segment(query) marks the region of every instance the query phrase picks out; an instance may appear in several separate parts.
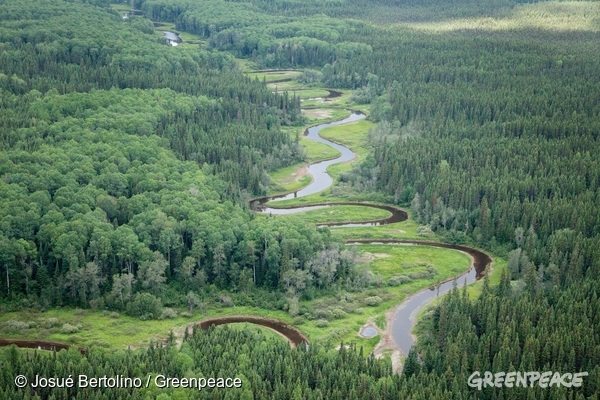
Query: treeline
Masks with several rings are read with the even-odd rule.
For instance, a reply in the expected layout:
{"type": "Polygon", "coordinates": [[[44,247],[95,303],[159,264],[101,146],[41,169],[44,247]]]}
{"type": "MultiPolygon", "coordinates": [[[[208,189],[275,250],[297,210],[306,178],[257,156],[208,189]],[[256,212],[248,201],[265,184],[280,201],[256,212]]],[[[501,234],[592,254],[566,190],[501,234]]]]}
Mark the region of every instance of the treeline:
{"type": "Polygon", "coordinates": [[[207,331],[197,330],[186,339],[180,349],[170,343],[136,351],[108,351],[94,347],[83,356],[73,349],[52,355],[39,352],[26,354],[20,353],[15,347],[0,350],[0,397],[14,399],[132,399],[153,398],[164,399],[177,398],[200,399],[267,399],[275,397],[281,399],[371,399],[385,393],[392,395],[399,380],[398,376],[392,376],[389,364],[373,358],[367,359],[353,347],[339,351],[327,350],[317,345],[294,348],[279,338],[268,338],[253,329],[231,329],[221,327],[207,331]],[[23,374],[33,381],[36,374],[42,377],[74,377],[76,384],[79,374],[89,377],[114,377],[141,378],[144,388],[76,388],[61,388],[17,389],[13,381],[16,374],[23,374]],[[201,390],[168,387],[162,388],[154,386],[154,378],[159,374],[171,378],[239,378],[242,383],[241,388],[213,389],[205,388],[201,390]],[[149,388],[145,388],[147,377],[151,374],[151,384],[149,388]]]}
{"type": "MultiPolygon", "coordinates": [[[[366,20],[378,23],[412,22],[421,21],[435,21],[441,18],[467,18],[472,17],[498,15],[505,12],[517,3],[526,2],[509,0],[494,1],[490,0],[481,1],[467,0],[428,0],[424,1],[414,0],[333,0],[322,1],[312,0],[307,1],[295,0],[253,0],[252,3],[259,7],[262,12],[269,14],[282,15],[290,17],[326,15],[338,19],[344,18],[366,20]]],[[[232,0],[236,2],[243,2],[240,0],[232,0]]]]}
{"type": "MultiPolygon", "coordinates": [[[[173,150],[185,159],[213,165],[216,172],[239,188],[254,194],[263,194],[267,184],[265,170],[277,168],[297,160],[302,156],[296,143],[278,129],[281,124],[295,124],[302,121],[299,99],[272,93],[260,82],[250,80],[237,71],[231,58],[221,53],[169,48],[161,45],[157,37],[144,33],[147,25],[135,23],[141,18],[132,18],[123,23],[119,17],[104,10],[79,3],[53,2],[45,4],[24,1],[7,3],[1,19],[0,41],[4,43],[0,60],[0,88],[3,92],[3,112],[0,118],[0,148],[8,149],[25,139],[30,142],[34,140],[32,133],[42,121],[28,112],[28,105],[33,99],[49,92],[61,94],[76,92],[88,92],[93,89],[130,88],[148,89],[167,88],[191,96],[206,96],[212,101],[203,105],[171,110],[158,118],[151,116],[139,127],[141,135],[152,131],[169,139],[173,150]]],[[[71,103],[70,108],[55,112],[51,118],[67,117],[76,112],[76,107],[71,103]]]]}
{"type": "Polygon", "coordinates": [[[345,41],[345,31],[362,29],[363,23],[340,21],[322,15],[309,19],[281,17],[269,15],[258,7],[250,3],[227,2],[222,0],[212,0],[200,3],[177,0],[139,0],[134,4],[143,11],[145,16],[154,20],[175,22],[177,29],[196,34],[209,39],[211,46],[216,49],[229,51],[238,56],[249,58],[262,67],[271,68],[277,67],[316,66],[320,67],[326,63],[331,63],[338,59],[351,60],[354,56],[371,54],[371,48],[360,41],[345,41]]]}
{"type": "Polygon", "coordinates": [[[590,279],[581,284],[564,287],[539,280],[534,267],[527,271],[525,279],[516,286],[511,285],[509,274],[504,274],[501,283],[493,289],[485,282],[482,294],[474,302],[470,301],[465,291],[455,290],[443,298],[442,303],[427,319],[432,325],[432,331],[423,337],[417,348],[422,358],[422,363],[415,350],[410,352],[404,368],[404,376],[423,382],[432,376],[443,377],[452,388],[454,398],[467,398],[490,399],[494,398],[511,399],[533,398],[538,399],[594,399],[600,389],[600,321],[597,311],[600,306],[598,295],[600,285],[597,279],[590,279]],[[543,389],[536,384],[533,388],[482,388],[480,392],[473,396],[476,389],[466,389],[466,384],[475,370],[483,376],[484,371],[505,372],[518,371],[522,373],[529,371],[569,373],[587,372],[579,388],[553,385],[543,389]]]}
{"type": "MultiPolygon", "coordinates": [[[[252,289],[299,295],[304,290],[323,290],[351,279],[356,272],[353,262],[330,237],[328,230],[256,217],[246,209],[249,193],[264,193],[268,183],[267,170],[294,162],[302,156],[296,143],[280,130],[280,125],[300,120],[298,98],[272,94],[262,83],[245,78],[224,54],[172,48],[139,31],[106,10],[83,4],[55,0],[43,3],[25,1],[6,3],[1,18],[0,94],[0,297],[15,306],[50,307],[62,305],[120,309],[139,316],[156,317],[161,305],[194,307],[205,299],[216,299],[221,289],[245,294],[240,301],[256,305],[252,289]]],[[[283,308],[287,302],[264,297],[267,308],[283,308]]]]}
{"type": "Polygon", "coordinates": [[[173,345],[175,337],[169,337],[165,345],[151,345],[145,349],[109,351],[93,346],[83,357],[75,348],[55,354],[40,352],[19,352],[14,346],[0,351],[0,395],[12,399],[76,399],[203,398],[264,399],[276,397],[286,399],[367,399],[378,398],[401,399],[495,399],[520,399],[530,396],[537,399],[591,399],[597,394],[600,375],[599,323],[597,309],[600,305],[597,295],[589,302],[588,295],[599,291],[597,282],[589,282],[576,289],[550,288],[551,297],[539,295],[543,287],[532,273],[523,285],[513,288],[507,274],[495,289],[486,283],[481,296],[472,304],[464,291],[455,290],[445,297],[434,313],[426,318],[433,325],[430,334],[419,342],[422,362],[414,350],[409,353],[402,376],[392,373],[389,362],[365,356],[353,345],[341,346],[339,350],[328,350],[318,344],[293,348],[279,338],[267,338],[253,329],[212,328],[208,331],[187,332],[180,349],[173,345]],[[467,386],[473,371],[515,372],[539,371],[567,373],[587,372],[581,387],[551,387],[474,388],[467,386]],[[17,389],[13,378],[21,373],[31,380],[37,375],[45,377],[109,377],[141,378],[143,387],[149,374],[152,382],[148,388],[59,388],[17,389]],[[206,389],[158,388],[153,384],[157,373],[172,378],[239,378],[243,386],[238,389],[206,389]]]}
{"type": "MultiPolygon", "coordinates": [[[[291,286],[303,289],[315,286],[326,287],[349,276],[345,271],[353,267],[353,258],[344,259],[326,230],[300,224],[290,224],[274,218],[257,218],[243,206],[224,199],[232,185],[210,175],[208,164],[202,172],[196,163],[179,160],[170,149],[169,141],[153,133],[153,124],[187,109],[211,109],[211,102],[205,98],[184,96],[169,90],[112,89],[62,95],[48,93],[31,102],[28,113],[39,121],[36,127],[25,128],[31,141],[23,140],[0,155],[1,194],[0,217],[0,257],[2,269],[1,296],[10,299],[26,296],[34,304],[39,301],[49,305],[69,304],[83,306],[126,308],[135,293],[143,291],[167,299],[173,305],[185,304],[185,292],[203,293],[211,283],[220,288],[247,291],[254,287],[277,289],[291,286]]],[[[198,138],[197,146],[211,146],[209,139],[198,138]]]]}

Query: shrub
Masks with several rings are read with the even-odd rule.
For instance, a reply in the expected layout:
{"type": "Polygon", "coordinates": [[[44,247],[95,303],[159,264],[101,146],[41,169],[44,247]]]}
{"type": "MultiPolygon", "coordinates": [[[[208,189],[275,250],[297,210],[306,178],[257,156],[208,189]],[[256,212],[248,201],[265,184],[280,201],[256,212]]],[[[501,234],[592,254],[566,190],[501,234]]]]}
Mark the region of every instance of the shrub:
{"type": "Polygon", "coordinates": [[[94,340],[90,343],[90,347],[97,346],[95,347],[100,347],[109,348],[110,346],[111,345],[107,342],[102,340],[94,340]]]}
{"type": "Polygon", "coordinates": [[[92,300],[90,300],[90,308],[97,310],[99,310],[105,308],[105,303],[104,298],[100,297],[97,298],[92,300]]]}
{"type": "Polygon", "coordinates": [[[363,313],[364,315],[364,309],[362,308],[357,308],[352,311],[356,314],[362,315],[363,313]]]}
{"type": "Polygon", "coordinates": [[[331,320],[334,319],[334,316],[331,310],[329,309],[320,309],[315,312],[315,317],[319,319],[331,320]]]}
{"type": "Polygon", "coordinates": [[[431,229],[428,225],[417,226],[417,234],[420,236],[431,236],[433,233],[431,229]]]}
{"type": "Polygon", "coordinates": [[[364,301],[365,305],[375,307],[373,306],[377,306],[382,303],[383,300],[378,296],[373,296],[369,297],[366,297],[364,301]]]}
{"type": "Polygon", "coordinates": [[[357,307],[357,305],[355,304],[349,304],[347,303],[342,306],[343,311],[344,311],[347,313],[353,313],[357,307]]]}
{"type": "Polygon", "coordinates": [[[162,309],[162,304],[160,299],[149,293],[137,293],[127,307],[127,313],[132,316],[137,317],[144,320],[149,319],[157,318],[160,314],[162,309]]]}
{"type": "Polygon", "coordinates": [[[339,329],[334,329],[329,332],[328,338],[334,340],[338,340],[349,333],[350,333],[350,329],[348,328],[337,328],[339,329]]]}
{"type": "Polygon", "coordinates": [[[389,278],[388,283],[389,286],[397,286],[408,283],[412,281],[412,279],[405,275],[396,275],[389,278]]]}
{"type": "Polygon", "coordinates": [[[300,316],[293,318],[293,325],[302,325],[306,322],[304,318],[300,316]]]}
{"type": "Polygon", "coordinates": [[[69,336],[69,337],[67,341],[73,344],[78,343],[82,341],[82,338],[78,335],[73,335],[69,336]]]}
{"type": "Polygon", "coordinates": [[[53,318],[40,319],[39,321],[41,326],[48,329],[59,326],[60,324],[59,320],[57,318],[51,317],[53,318]]]}
{"type": "Polygon", "coordinates": [[[336,308],[338,307],[331,309],[331,312],[334,319],[342,319],[346,317],[347,315],[347,313],[343,310],[340,308],[336,308]]]}
{"type": "Polygon", "coordinates": [[[344,301],[348,303],[351,303],[355,301],[355,296],[351,294],[346,292],[342,292],[342,293],[340,296],[340,301],[344,301]]]}
{"type": "Polygon", "coordinates": [[[434,277],[437,271],[432,267],[428,267],[427,269],[423,271],[413,272],[408,274],[408,277],[414,280],[417,279],[430,279],[434,277]]]}
{"type": "Polygon", "coordinates": [[[71,334],[79,332],[80,328],[80,326],[75,326],[68,323],[64,323],[66,324],[63,324],[61,329],[61,333],[66,334],[71,334]]]}
{"type": "Polygon", "coordinates": [[[315,326],[319,328],[324,328],[328,326],[329,326],[329,321],[328,321],[324,319],[320,319],[315,322],[315,326]]]}
{"type": "Polygon", "coordinates": [[[221,295],[219,299],[219,303],[224,307],[233,307],[234,305],[233,301],[232,300],[228,295],[221,295]]]}
{"type": "Polygon", "coordinates": [[[164,308],[161,314],[158,319],[162,320],[165,319],[173,319],[177,317],[177,312],[174,310],[170,308],[164,308]]]}
{"type": "Polygon", "coordinates": [[[35,327],[35,323],[33,322],[28,322],[16,320],[8,320],[2,323],[2,327],[8,331],[15,332],[16,332],[33,327],[35,327]]]}

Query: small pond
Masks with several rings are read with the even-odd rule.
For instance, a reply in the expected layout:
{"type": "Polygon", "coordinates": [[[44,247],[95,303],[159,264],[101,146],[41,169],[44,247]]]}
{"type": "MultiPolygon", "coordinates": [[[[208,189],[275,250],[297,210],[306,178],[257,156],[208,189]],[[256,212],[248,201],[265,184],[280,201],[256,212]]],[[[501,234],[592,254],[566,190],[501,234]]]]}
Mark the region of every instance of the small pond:
{"type": "Polygon", "coordinates": [[[369,327],[365,327],[360,331],[360,335],[367,338],[371,338],[377,335],[378,335],[378,330],[371,326],[367,326],[369,327]]]}

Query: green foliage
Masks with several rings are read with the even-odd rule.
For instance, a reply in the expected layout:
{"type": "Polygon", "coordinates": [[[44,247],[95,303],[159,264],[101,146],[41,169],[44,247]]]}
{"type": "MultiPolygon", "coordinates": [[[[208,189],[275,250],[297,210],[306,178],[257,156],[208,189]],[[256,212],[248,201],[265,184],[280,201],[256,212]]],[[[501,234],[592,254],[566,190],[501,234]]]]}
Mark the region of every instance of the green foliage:
{"type": "Polygon", "coordinates": [[[318,328],[324,328],[329,326],[329,323],[327,319],[320,319],[316,321],[315,322],[315,326],[318,328]]]}
{"type": "Polygon", "coordinates": [[[148,291],[171,307],[190,303],[180,294],[191,290],[202,293],[209,283],[231,289],[259,287],[279,288],[280,268],[292,265],[301,270],[319,250],[333,245],[328,233],[303,224],[253,218],[247,208],[248,193],[265,193],[269,184],[266,170],[297,162],[302,152],[280,125],[300,118],[298,98],[271,93],[261,82],[251,80],[229,66],[230,57],[218,53],[181,51],[164,46],[105,11],[77,3],[70,4],[57,0],[42,4],[24,0],[6,5],[0,24],[2,46],[0,89],[2,95],[0,125],[0,269],[0,296],[9,299],[29,298],[30,304],[64,305],[125,310],[136,293],[148,291]],[[75,36],[63,34],[66,30],[79,33],[75,36]]]}
{"type": "Polygon", "coordinates": [[[162,306],[162,302],[156,297],[149,293],[137,293],[127,307],[127,312],[129,315],[138,317],[141,319],[149,319],[158,318],[161,314],[162,306]]]}
{"type": "MultiPolygon", "coordinates": [[[[28,151],[36,149],[41,145],[46,124],[60,121],[65,130],[70,118],[83,119],[85,111],[97,110],[99,115],[88,123],[90,129],[110,126],[141,135],[157,134],[168,139],[172,149],[184,159],[214,165],[214,173],[246,190],[256,194],[264,193],[267,185],[263,177],[265,169],[274,169],[298,160],[300,153],[291,139],[279,130],[279,124],[292,124],[301,119],[298,97],[274,95],[259,82],[249,80],[233,67],[234,61],[222,53],[176,50],[158,43],[153,35],[140,32],[150,32],[152,24],[149,20],[137,17],[121,22],[108,12],[81,4],[55,0],[46,5],[28,1],[11,2],[4,7],[0,40],[6,43],[0,63],[2,97],[8,100],[3,102],[2,135],[0,149],[7,150],[16,147],[28,151]],[[116,89],[159,89],[168,87],[175,92],[156,94],[121,91],[116,89]],[[92,93],[93,89],[111,90],[109,93],[92,93]],[[53,96],[79,92],[68,98],[53,96]],[[35,105],[30,104],[43,97],[45,101],[35,105]],[[129,96],[138,96],[137,101],[129,96]]],[[[230,196],[236,195],[236,190],[230,189],[230,196]]],[[[122,184],[114,189],[122,190],[122,184]]]]}
{"type": "Polygon", "coordinates": [[[66,323],[68,324],[64,324],[61,329],[61,333],[66,334],[71,334],[79,332],[80,328],[81,327],[77,325],[73,325],[66,323]]]}
{"type": "Polygon", "coordinates": [[[379,305],[383,300],[378,296],[372,296],[364,299],[364,304],[368,306],[374,307],[379,305]]]}
{"type": "Polygon", "coordinates": [[[354,399],[370,399],[379,392],[383,383],[392,384],[396,389],[400,379],[384,361],[372,359],[366,361],[353,345],[344,347],[339,351],[328,351],[317,344],[306,347],[293,348],[279,338],[265,336],[261,331],[248,327],[218,327],[205,331],[195,330],[181,348],[151,345],[147,348],[136,351],[108,351],[97,347],[92,349],[84,356],[74,349],[47,356],[38,353],[22,353],[13,347],[0,350],[0,362],[3,366],[0,376],[0,387],[9,399],[28,399],[34,397],[15,387],[13,374],[24,371],[28,374],[42,376],[49,371],[58,376],[74,376],[90,374],[90,367],[98,376],[121,375],[125,377],[146,379],[148,372],[154,378],[158,372],[171,378],[196,377],[214,378],[237,377],[242,380],[242,388],[220,389],[182,389],[150,387],[141,390],[129,387],[121,388],[93,388],[81,389],[77,387],[63,391],[51,388],[39,388],[36,395],[43,399],[53,398],[62,399],[82,397],[111,400],[116,399],[134,399],[144,395],[154,398],[161,395],[174,398],[213,399],[243,398],[270,399],[275,392],[278,399],[292,398],[292,392],[302,393],[302,398],[334,398],[338,395],[354,399]],[[359,382],[363,389],[358,389],[347,382],[359,382]],[[311,379],[312,376],[329,378],[311,379]]]}

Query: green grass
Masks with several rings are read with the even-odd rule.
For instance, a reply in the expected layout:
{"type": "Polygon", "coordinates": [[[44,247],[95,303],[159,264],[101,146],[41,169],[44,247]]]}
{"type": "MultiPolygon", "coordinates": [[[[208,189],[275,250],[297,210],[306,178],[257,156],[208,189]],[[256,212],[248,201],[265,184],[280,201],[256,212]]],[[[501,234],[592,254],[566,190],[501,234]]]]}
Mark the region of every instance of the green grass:
{"type": "Polygon", "coordinates": [[[114,348],[122,348],[142,346],[148,345],[152,341],[156,342],[167,337],[170,331],[182,330],[189,324],[200,321],[209,317],[228,315],[248,314],[280,319],[291,324],[291,318],[288,314],[281,311],[266,310],[253,307],[231,307],[214,309],[188,317],[178,317],[174,319],[156,320],[142,320],[122,314],[117,318],[112,318],[104,312],[92,310],[55,309],[45,312],[27,311],[6,313],[0,316],[0,330],[3,322],[10,320],[15,320],[38,323],[38,327],[15,332],[0,332],[0,336],[6,337],[40,339],[58,341],[86,346],[98,346],[114,348]],[[64,334],[60,332],[62,326],[65,322],[74,325],[81,325],[80,331],[72,334],[64,334]],[[56,326],[48,329],[41,327],[41,321],[50,318],[56,318],[58,322],[56,326]]]}
{"type": "Polygon", "coordinates": [[[183,42],[190,41],[198,41],[199,39],[200,38],[196,35],[188,33],[183,31],[184,32],[179,32],[179,36],[185,41],[183,42]]]}
{"type": "Polygon", "coordinates": [[[308,185],[312,180],[311,174],[305,174],[301,176],[296,176],[297,172],[307,165],[305,163],[301,163],[286,167],[270,173],[271,181],[270,194],[293,192],[300,189],[308,185]]]}
{"type": "Polygon", "coordinates": [[[300,143],[306,152],[308,161],[312,163],[313,162],[340,157],[341,153],[339,151],[325,144],[303,137],[300,141],[300,143]]]}
{"type": "Polygon", "coordinates": [[[326,123],[343,119],[350,115],[349,111],[345,109],[333,108],[313,108],[309,109],[303,109],[303,114],[308,118],[311,125],[316,124],[326,123]]]}
{"type": "Polygon", "coordinates": [[[298,84],[294,81],[276,82],[276,80],[281,78],[271,78],[274,80],[270,82],[269,81],[267,85],[271,90],[279,92],[290,91],[294,89],[298,89],[299,88],[298,84]]]}
{"type": "Polygon", "coordinates": [[[360,155],[364,155],[367,151],[366,147],[367,143],[367,131],[375,125],[370,121],[364,119],[359,121],[340,125],[323,129],[319,133],[320,136],[324,138],[344,145],[360,155]]]}
{"type": "Polygon", "coordinates": [[[428,263],[433,265],[438,272],[433,279],[417,279],[410,283],[395,287],[386,286],[385,282],[381,287],[371,289],[361,293],[350,293],[355,300],[349,303],[341,300],[337,297],[330,296],[300,303],[308,307],[316,308],[320,306],[339,307],[344,304],[351,307],[361,308],[364,312],[360,314],[349,312],[345,318],[330,321],[327,328],[319,328],[315,325],[315,321],[309,321],[298,327],[312,340],[325,341],[329,339],[336,343],[343,341],[347,343],[353,341],[364,348],[365,354],[369,354],[380,340],[379,336],[369,339],[364,339],[357,335],[361,328],[367,321],[375,321],[380,328],[384,328],[385,313],[399,304],[403,299],[419,290],[429,287],[442,280],[448,279],[457,274],[467,270],[471,262],[469,257],[458,251],[447,249],[407,246],[377,245],[362,245],[357,248],[364,253],[389,254],[389,258],[378,258],[370,264],[373,271],[385,277],[405,273],[409,270],[418,270],[417,265],[403,270],[402,263],[409,264],[428,263]],[[364,298],[378,295],[384,302],[374,307],[363,305],[364,298]]]}
{"type": "Polygon", "coordinates": [[[410,219],[402,222],[377,226],[373,226],[346,228],[337,228],[334,232],[337,236],[347,240],[364,238],[365,239],[406,239],[429,240],[440,240],[433,236],[424,237],[417,234],[417,228],[419,225],[413,220],[410,219]]]}
{"type": "Polygon", "coordinates": [[[292,89],[288,89],[288,92],[293,95],[294,94],[302,99],[314,98],[321,97],[321,98],[325,97],[329,95],[328,91],[324,89],[312,89],[300,90],[296,90],[292,89]]]}
{"type": "Polygon", "coordinates": [[[382,316],[378,316],[375,320],[375,324],[378,325],[376,326],[382,330],[385,330],[387,325],[386,316],[384,315],[380,315],[382,316]]]}
{"type": "MultiPolygon", "coordinates": [[[[266,80],[267,83],[270,82],[282,79],[286,79],[290,78],[292,79],[296,78],[303,73],[300,71],[279,71],[275,72],[247,72],[247,76],[253,79],[257,78],[261,81],[266,80]]],[[[277,84],[290,83],[288,82],[280,82],[277,84]]]]}
{"type": "Polygon", "coordinates": [[[291,215],[279,216],[281,218],[288,218],[294,220],[299,220],[308,223],[335,223],[359,221],[366,221],[386,218],[392,215],[387,211],[375,208],[356,206],[343,206],[334,206],[291,215]]]}
{"type": "Polygon", "coordinates": [[[277,204],[282,207],[302,205],[308,205],[317,204],[325,202],[337,202],[350,201],[349,197],[345,196],[341,196],[331,195],[329,188],[324,191],[310,195],[304,197],[291,199],[278,201],[277,204]]]}
{"type": "Polygon", "coordinates": [[[373,272],[381,275],[386,279],[396,275],[407,275],[413,272],[425,271],[427,264],[432,265],[437,271],[437,279],[444,280],[466,271],[471,263],[470,257],[465,254],[455,250],[425,246],[397,245],[361,245],[357,247],[365,255],[370,254],[374,259],[370,265],[373,272]]]}

